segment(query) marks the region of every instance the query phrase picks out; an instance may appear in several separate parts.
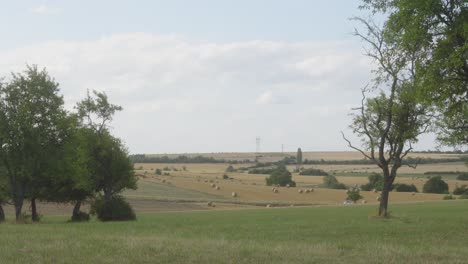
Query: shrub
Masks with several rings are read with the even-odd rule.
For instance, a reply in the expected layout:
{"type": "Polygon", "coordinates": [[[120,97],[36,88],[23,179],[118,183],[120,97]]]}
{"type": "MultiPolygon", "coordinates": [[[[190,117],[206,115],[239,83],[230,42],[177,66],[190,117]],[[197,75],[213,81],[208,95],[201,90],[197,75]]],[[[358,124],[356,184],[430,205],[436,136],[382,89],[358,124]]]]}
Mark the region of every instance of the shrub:
{"type": "Polygon", "coordinates": [[[235,172],[235,170],[233,166],[231,165],[230,165],[226,168],[226,172],[235,172]]]}
{"type": "Polygon", "coordinates": [[[71,221],[74,222],[85,222],[90,220],[90,215],[87,213],[81,211],[76,215],[72,215],[71,221]]]}
{"type": "Polygon", "coordinates": [[[443,198],[443,200],[454,200],[455,199],[450,193],[449,195],[445,195],[443,198]]]}
{"type": "Polygon", "coordinates": [[[467,185],[463,185],[458,187],[457,187],[453,190],[453,194],[455,195],[459,195],[468,194],[468,190],[467,185]]]}
{"type": "Polygon", "coordinates": [[[346,185],[342,184],[344,183],[339,183],[335,176],[331,175],[330,175],[323,177],[323,186],[327,188],[336,189],[347,189],[346,185]]]}
{"type": "Polygon", "coordinates": [[[159,168],[155,170],[155,174],[158,175],[162,175],[162,172],[159,168]]]}
{"type": "Polygon", "coordinates": [[[229,179],[228,175],[226,174],[224,174],[223,177],[223,179],[229,179]]]}
{"type": "Polygon", "coordinates": [[[117,196],[113,196],[111,200],[106,202],[102,197],[98,197],[92,205],[91,210],[92,213],[97,215],[97,218],[101,221],[121,221],[136,220],[136,216],[132,208],[128,202],[121,196],[115,195],[117,196]]]}
{"type": "Polygon", "coordinates": [[[353,189],[349,190],[348,189],[347,196],[346,200],[353,201],[355,203],[359,200],[363,198],[360,194],[360,192],[359,188],[351,188],[353,189]]]}
{"type": "Polygon", "coordinates": [[[448,193],[448,184],[444,181],[442,180],[441,176],[435,176],[431,178],[424,184],[423,188],[423,192],[426,193],[440,193],[440,194],[444,193],[448,193]]]}
{"type": "Polygon", "coordinates": [[[310,169],[305,169],[301,171],[300,171],[299,175],[314,176],[326,176],[330,175],[326,172],[320,169],[308,168],[310,169]]]}
{"type": "Polygon", "coordinates": [[[459,174],[456,179],[459,180],[468,181],[468,172],[464,172],[464,173],[459,174]]]}
{"type": "Polygon", "coordinates": [[[466,193],[458,197],[458,199],[468,199],[468,194],[466,193]]]}
{"type": "Polygon", "coordinates": [[[271,175],[267,178],[266,179],[266,184],[270,186],[270,185],[274,185],[277,184],[281,186],[285,186],[289,184],[289,186],[293,187],[297,185],[296,184],[293,180],[292,182],[292,177],[291,173],[287,170],[285,166],[278,166],[277,168],[272,171],[271,175]]]}
{"type": "Polygon", "coordinates": [[[398,184],[393,184],[391,189],[394,191],[399,192],[418,192],[418,191],[417,187],[413,184],[409,185],[409,184],[396,183],[398,184]]]}
{"type": "Polygon", "coordinates": [[[368,177],[369,182],[368,183],[361,186],[361,190],[366,191],[370,191],[374,189],[380,191],[383,189],[383,177],[381,174],[375,173],[371,173],[368,177]]]}

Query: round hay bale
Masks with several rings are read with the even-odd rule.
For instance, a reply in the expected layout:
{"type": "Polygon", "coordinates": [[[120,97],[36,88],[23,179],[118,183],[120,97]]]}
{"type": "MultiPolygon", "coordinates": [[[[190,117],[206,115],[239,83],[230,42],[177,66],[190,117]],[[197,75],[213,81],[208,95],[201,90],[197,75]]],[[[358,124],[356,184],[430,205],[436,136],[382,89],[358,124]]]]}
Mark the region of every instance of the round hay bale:
{"type": "Polygon", "coordinates": [[[272,205],[268,204],[267,203],[266,208],[270,208],[271,206],[272,205]]]}
{"type": "Polygon", "coordinates": [[[302,191],[304,190],[300,189],[299,188],[298,193],[302,194],[304,192],[302,191]]]}
{"type": "Polygon", "coordinates": [[[289,188],[290,186],[290,184],[286,184],[286,187],[289,188]]]}
{"type": "Polygon", "coordinates": [[[218,186],[215,187],[216,190],[220,190],[220,187],[218,186]]]}
{"type": "Polygon", "coordinates": [[[273,186],[272,191],[276,190],[275,186],[274,188],[273,186]]]}
{"type": "Polygon", "coordinates": [[[238,196],[236,192],[232,192],[232,197],[237,197],[238,196]]]}
{"type": "Polygon", "coordinates": [[[216,186],[213,182],[211,185],[212,188],[215,188],[216,186]]]}
{"type": "Polygon", "coordinates": [[[274,189],[273,192],[275,193],[279,193],[279,190],[278,189],[274,189]]]}
{"type": "Polygon", "coordinates": [[[314,192],[314,188],[311,188],[310,191],[313,192],[314,192]]]}
{"type": "Polygon", "coordinates": [[[373,189],[372,192],[376,193],[379,192],[375,189],[373,189]]]}
{"type": "Polygon", "coordinates": [[[378,201],[381,201],[381,196],[379,196],[375,199],[378,201]]]}
{"type": "Polygon", "coordinates": [[[213,205],[213,201],[212,203],[211,201],[207,203],[207,206],[210,207],[213,205]]]}
{"type": "Polygon", "coordinates": [[[362,204],[366,204],[368,202],[366,200],[362,200],[361,202],[362,204]]]}
{"type": "Polygon", "coordinates": [[[310,189],[306,189],[305,191],[306,193],[310,193],[310,189]]]}

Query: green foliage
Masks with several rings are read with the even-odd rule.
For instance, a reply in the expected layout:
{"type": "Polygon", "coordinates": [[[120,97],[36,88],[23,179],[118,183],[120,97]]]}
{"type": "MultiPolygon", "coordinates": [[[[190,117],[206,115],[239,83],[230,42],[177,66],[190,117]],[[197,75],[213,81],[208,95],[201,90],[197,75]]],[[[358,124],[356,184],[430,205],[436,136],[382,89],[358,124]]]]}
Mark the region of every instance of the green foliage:
{"type": "Polygon", "coordinates": [[[320,169],[309,168],[300,171],[299,175],[314,176],[325,176],[329,175],[328,173],[320,169]]]}
{"type": "Polygon", "coordinates": [[[440,176],[435,176],[431,178],[424,184],[423,188],[423,192],[426,193],[438,193],[442,194],[444,193],[448,193],[448,185],[445,181],[444,182],[440,176]]]}
{"type": "Polygon", "coordinates": [[[224,174],[223,176],[223,180],[224,178],[225,180],[230,178],[229,177],[227,174],[224,174]]]}
{"type": "Polygon", "coordinates": [[[419,100],[424,103],[435,105],[442,116],[438,123],[439,131],[439,140],[448,145],[466,145],[468,141],[468,98],[465,93],[468,86],[468,6],[465,0],[441,1],[413,0],[363,0],[365,8],[369,8],[374,12],[379,12],[387,18],[384,29],[387,38],[391,38],[393,42],[402,52],[416,57],[415,77],[415,83],[418,87],[419,100]]]}
{"type": "Polygon", "coordinates": [[[468,199],[468,194],[466,193],[465,193],[461,195],[457,198],[460,199],[468,199]]]}
{"type": "Polygon", "coordinates": [[[418,192],[418,191],[417,187],[413,184],[409,185],[410,184],[396,183],[398,184],[393,184],[391,189],[394,191],[399,192],[418,192]]]}
{"type": "Polygon", "coordinates": [[[443,200],[453,200],[456,199],[452,196],[454,195],[449,194],[447,196],[446,194],[443,198],[443,200]]]}
{"type": "Polygon", "coordinates": [[[457,187],[453,190],[453,194],[455,195],[459,195],[468,194],[468,190],[467,185],[463,185],[458,187],[457,187]]]}
{"type": "Polygon", "coordinates": [[[383,177],[381,174],[375,173],[371,173],[368,177],[369,182],[368,183],[361,186],[361,190],[366,191],[371,191],[375,189],[375,190],[380,191],[383,189],[383,177]]]}
{"type": "Polygon", "coordinates": [[[271,174],[278,170],[274,167],[271,168],[257,168],[249,169],[248,172],[250,174],[271,174]]]}
{"type": "Polygon", "coordinates": [[[459,180],[468,181],[468,172],[464,172],[464,173],[459,174],[456,179],[459,180]]]}
{"type": "Polygon", "coordinates": [[[49,188],[48,179],[51,175],[55,175],[60,167],[58,158],[73,128],[70,124],[70,118],[64,107],[63,97],[59,95],[59,85],[50,77],[45,69],[39,71],[37,66],[28,66],[24,73],[13,73],[10,81],[0,85],[0,143],[0,155],[2,159],[2,165],[9,168],[6,176],[11,189],[11,198],[15,206],[17,220],[21,217],[20,211],[25,198],[45,198],[49,188]]]}
{"type": "Polygon", "coordinates": [[[355,203],[359,200],[363,198],[360,194],[360,189],[355,187],[347,191],[347,196],[346,200],[347,200],[351,201],[355,203]]]}
{"type": "Polygon", "coordinates": [[[296,182],[292,181],[292,177],[291,173],[287,170],[285,166],[279,166],[272,171],[270,176],[266,178],[266,184],[270,186],[271,185],[275,185],[277,184],[281,186],[285,186],[289,184],[292,187],[296,186],[296,182]]]}
{"type": "Polygon", "coordinates": [[[111,198],[108,202],[104,197],[98,197],[92,205],[91,210],[92,214],[96,214],[97,218],[101,221],[123,221],[136,220],[136,216],[135,213],[130,205],[122,196],[116,195],[111,198]]]}
{"type": "Polygon", "coordinates": [[[296,156],[296,160],[297,166],[298,167],[302,164],[303,160],[303,156],[301,148],[298,148],[296,156]]]}
{"type": "Polygon", "coordinates": [[[155,174],[158,175],[162,175],[162,173],[161,169],[157,168],[155,171],[155,174]]]}
{"type": "Polygon", "coordinates": [[[233,166],[231,165],[230,165],[226,168],[226,172],[235,172],[235,170],[233,166]]]}
{"type": "Polygon", "coordinates": [[[331,175],[329,175],[324,177],[323,178],[323,186],[327,188],[336,189],[347,189],[346,185],[342,183],[339,183],[335,176],[331,175]]]}

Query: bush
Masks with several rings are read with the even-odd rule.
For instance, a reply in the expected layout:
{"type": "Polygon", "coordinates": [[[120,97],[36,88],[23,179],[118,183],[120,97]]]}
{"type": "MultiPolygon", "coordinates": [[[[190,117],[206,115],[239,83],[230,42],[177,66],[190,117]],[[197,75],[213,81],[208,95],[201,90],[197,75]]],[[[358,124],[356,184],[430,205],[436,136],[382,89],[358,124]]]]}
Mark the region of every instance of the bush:
{"type": "Polygon", "coordinates": [[[85,222],[90,220],[90,215],[87,213],[81,211],[76,215],[72,215],[71,221],[74,222],[85,222]]]}
{"type": "Polygon", "coordinates": [[[371,191],[374,189],[380,191],[383,189],[383,177],[381,174],[375,173],[371,173],[368,177],[369,182],[368,183],[361,186],[361,190],[366,191],[371,191]]]}
{"type": "Polygon", "coordinates": [[[455,195],[459,195],[468,194],[468,190],[467,185],[463,185],[459,187],[457,187],[453,190],[453,194],[455,195]]]}
{"type": "Polygon", "coordinates": [[[330,175],[323,177],[323,186],[327,188],[336,189],[347,189],[346,185],[342,184],[344,183],[339,183],[335,176],[331,175],[330,175]]]}
{"type": "Polygon", "coordinates": [[[347,195],[346,201],[347,200],[351,201],[355,203],[359,200],[363,198],[360,194],[360,192],[359,188],[353,188],[350,190],[348,190],[347,195]]]}
{"type": "Polygon", "coordinates": [[[289,184],[289,186],[294,187],[296,186],[296,182],[292,181],[292,177],[291,173],[287,170],[285,166],[278,166],[277,168],[272,171],[271,175],[267,178],[266,179],[266,184],[270,186],[271,185],[275,185],[277,184],[281,186],[285,186],[289,184]]]}
{"type": "Polygon", "coordinates": [[[235,170],[233,166],[231,165],[230,165],[226,168],[226,172],[235,172],[235,170]]]}
{"type": "Polygon", "coordinates": [[[444,181],[442,180],[441,176],[435,176],[431,178],[424,184],[423,188],[423,192],[426,193],[440,193],[438,194],[448,193],[448,184],[444,181]]]}
{"type": "Polygon", "coordinates": [[[464,193],[466,194],[464,194],[458,197],[458,199],[468,199],[468,194],[464,193]]]}
{"type": "Polygon", "coordinates": [[[223,175],[223,179],[229,179],[229,176],[225,174],[223,175]]]}
{"type": "Polygon", "coordinates": [[[101,221],[121,221],[136,220],[136,216],[132,208],[128,202],[121,196],[114,196],[110,201],[106,202],[103,197],[98,197],[93,204],[91,208],[91,212],[97,215],[97,218],[101,221]]]}
{"type": "Polygon", "coordinates": [[[309,168],[310,169],[305,169],[301,171],[300,171],[299,175],[314,176],[326,176],[330,175],[328,173],[324,171],[319,169],[309,168]]]}
{"type": "Polygon", "coordinates": [[[449,195],[445,195],[443,198],[443,200],[454,200],[455,199],[450,193],[449,195]]]}
{"type": "Polygon", "coordinates": [[[162,175],[162,172],[159,168],[155,170],[155,174],[158,175],[162,175]]]}
{"type": "Polygon", "coordinates": [[[393,184],[391,189],[394,191],[399,192],[418,192],[418,191],[417,187],[413,184],[409,185],[409,184],[396,183],[398,184],[393,184]]]}
{"type": "Polygon", "coordinates": [[[459,180],[468,181],[468,172],[464,172],[466,173],[462,173],[458,175],[456,179],[459,180]]]}

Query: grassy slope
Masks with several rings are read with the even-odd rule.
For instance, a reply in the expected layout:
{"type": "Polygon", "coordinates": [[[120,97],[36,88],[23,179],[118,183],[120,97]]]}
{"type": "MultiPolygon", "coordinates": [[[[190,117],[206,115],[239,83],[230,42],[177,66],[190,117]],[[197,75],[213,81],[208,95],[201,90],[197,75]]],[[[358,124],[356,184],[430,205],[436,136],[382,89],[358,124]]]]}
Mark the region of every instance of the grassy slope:
{"type": "Polygon", "coordinates": [[[0,225],[0,263],[7,263],[328,263],[468,263],[466,246],[468,242],[468,201],[450,201],[446,202],[391,206],[396,218],[387,221],[370,217],[375,211],[375,206],[267,209],[228,211],[140,214],[137,222],[105,223],[92,222],[79,224],[65,223],[63,217],[47,217],[42,224],[23,225],[7,224],[0,225]]]}

